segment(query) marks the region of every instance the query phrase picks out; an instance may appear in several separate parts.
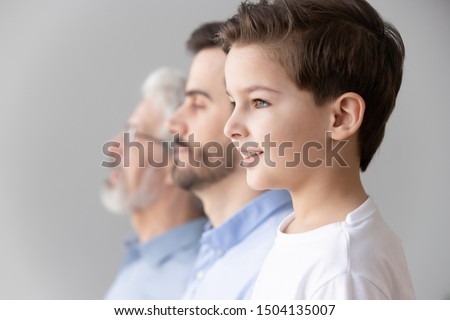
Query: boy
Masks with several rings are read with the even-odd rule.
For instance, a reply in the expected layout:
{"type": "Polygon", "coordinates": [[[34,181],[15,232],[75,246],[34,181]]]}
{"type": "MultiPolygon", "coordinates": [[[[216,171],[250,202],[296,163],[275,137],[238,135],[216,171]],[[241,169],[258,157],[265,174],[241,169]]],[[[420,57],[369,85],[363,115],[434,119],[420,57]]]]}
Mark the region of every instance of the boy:
{"type": "Polygon", "coordinates": [[[404,54],[403,42],[397,30],[383,20],[367,2],[362,0],[276,0],[256,3],[242,2],[237,14],[226,23],[219,34],[219,39],[228,54],[225,67],[227,91],[235,108],[225,127],[225,133],[239,145],[250,186],[256,189],[285,188],[290,190],[295,211],[280,224],[276,241],[265,262],[256,282],[252,297],[258,299],[414,299],[414,294],[401,242],[384,222],[373,201],[366,193],[361,183],[359,170],[365,171],[382,140],[386,123],[393,109],[401,83],[404,54]]]}

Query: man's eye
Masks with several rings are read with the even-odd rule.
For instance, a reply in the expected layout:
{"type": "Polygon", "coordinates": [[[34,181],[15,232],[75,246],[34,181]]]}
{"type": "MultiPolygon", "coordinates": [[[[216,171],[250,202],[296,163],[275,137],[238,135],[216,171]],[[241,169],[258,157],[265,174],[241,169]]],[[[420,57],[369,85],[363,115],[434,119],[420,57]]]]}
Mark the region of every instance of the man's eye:
{"type": "Polygon", "coordinates": [[[259,99],[255,99],[257,100],[254,100],[255,107],[258,108],[265,108],[270,106],[271,104],[268,102],[264,100],[259,99]]]}
{"type": "Polygon", "coordinates": [[[203,104],[193,103],[192,106],[194,109],[204,109],[205,107],[203,104]]]}

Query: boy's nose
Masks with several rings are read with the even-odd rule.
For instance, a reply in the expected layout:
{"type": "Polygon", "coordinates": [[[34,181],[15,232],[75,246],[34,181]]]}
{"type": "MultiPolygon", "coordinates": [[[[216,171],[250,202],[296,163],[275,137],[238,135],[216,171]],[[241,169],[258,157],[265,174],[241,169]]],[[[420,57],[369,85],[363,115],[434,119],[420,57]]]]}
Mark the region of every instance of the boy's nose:
{"type": "Polygon", "coordinates": [[[249,134],[243,118],[244,118],[243,114],[242,114],[235,108],[233,112],[228,120],[225,125],[224,130],[224,134],[228,137],[234,140],[236,140],[240,138],[246,138],[249,134]]]}

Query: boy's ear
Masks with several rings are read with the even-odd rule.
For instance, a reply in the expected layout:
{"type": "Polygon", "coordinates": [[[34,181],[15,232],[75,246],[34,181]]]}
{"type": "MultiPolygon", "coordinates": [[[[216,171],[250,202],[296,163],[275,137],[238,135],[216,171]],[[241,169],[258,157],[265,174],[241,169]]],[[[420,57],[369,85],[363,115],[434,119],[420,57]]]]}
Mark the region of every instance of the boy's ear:
{"type": "Polygon", "coordinates": [[[363,98],[358,94],[351,92],[347,92],[336,99],[332,106],[331,121],[332,121],[331,125],[332,137],[335,140],[343,140],[347,139],[357,132],[361,125],[363,120],[365,109],[365,103],[363,98]]]}

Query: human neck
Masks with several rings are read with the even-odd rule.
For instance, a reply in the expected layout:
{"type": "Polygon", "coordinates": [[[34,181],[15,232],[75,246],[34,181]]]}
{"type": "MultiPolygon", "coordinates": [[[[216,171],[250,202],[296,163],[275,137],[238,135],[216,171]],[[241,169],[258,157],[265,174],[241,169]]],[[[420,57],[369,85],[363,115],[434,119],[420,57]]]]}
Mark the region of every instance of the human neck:
{"type": "Polygon", "coordinates": [[[144,209],[134,211],[131,218],[131,223],[139,238],[140,243],[144,243],[162,234],[170,229],[183,224],[191,220],[201,216],[202,211],[201,210],[194,199],[192,194],[182,190],[172,188],[171,190],[167,190],[167,192],[161,191],[156,200],[152,202],[149,206],[144,209]]]}
{"type": "Polygon", "coordinates": [[[247,184],[245,175],[246,175],[245,169],[239,168],[220,181],[206,188],[196,192],[197,196],[202,200],[205,212],[209,219],[213,227],[218,227],[231,217],[247,203],[262,193],[262,191],[257,191],[250,188],[247,184]]]}
{"type": "Polygon", "coordinates": [[[320,176],[315,178],[314,182],[308,185],[304,185],[295,190],[290,190],[293,202],[295,215],[295,219],[285,230],[286,233],[297,233],[309,231],[325,225],[345,220],[348,213],[360,206],[368,197],[363,187],[360,179],[359,170],[349,169],[330,170],[320,176]]]}

